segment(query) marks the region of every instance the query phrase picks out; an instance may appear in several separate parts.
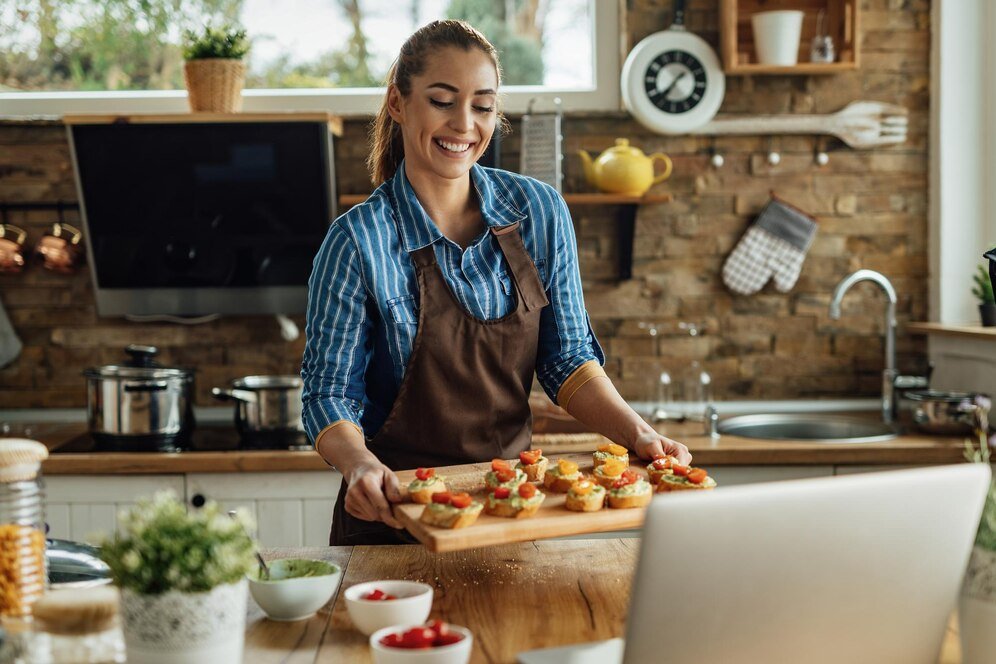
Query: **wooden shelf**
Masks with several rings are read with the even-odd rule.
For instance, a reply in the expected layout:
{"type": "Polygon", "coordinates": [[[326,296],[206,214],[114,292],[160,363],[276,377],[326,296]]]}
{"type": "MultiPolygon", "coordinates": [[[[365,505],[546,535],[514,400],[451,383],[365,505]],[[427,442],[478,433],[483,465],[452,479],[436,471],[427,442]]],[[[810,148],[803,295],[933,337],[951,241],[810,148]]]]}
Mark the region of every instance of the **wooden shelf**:
{"type": "Polygon", "coordinates": [[[860,63],[859,52],[859,10],[857,0],[720,0],[720,38],[723,66],[727,75],[776,75],[781,74],[814,75],[831,74],[857,69],[860,63]],[[770,10],[802,10],[804,14],[799,49],[798,64],[793,66],[773,66],[759,64],[756,60],[751,14],[770,10]],[[831,63],[814,63],[809,61],[811,41],[817,33],[817,17],[822,9],[825,13],[825,31],[833,39],[836,61],[831,63]]]}
{"type": "MultiPolygon", "coordinates": [[[[639,206],[666,203],[674,200],[670,193],[646,194],[642,196],[596,193],[569,193],[563,194],[566,204],[579,206],[590,205],[612,205],[621,206],[617,218],[618,263],[620,280],[629,280],[632,276],[632,264],[636,214],[639,206]]],[[[347,208],[362,203],[370,194],[345,194],[338,197],[340,208],[347,208]]]]}
{"type": "Polygon", "coordinates": [[[953,337],[971,338],[996,341],[996,327],[985,327],[968,323],[956,325],[928,322],[912,322],[905,325],[905,329],[911,333],[953,337]]]}

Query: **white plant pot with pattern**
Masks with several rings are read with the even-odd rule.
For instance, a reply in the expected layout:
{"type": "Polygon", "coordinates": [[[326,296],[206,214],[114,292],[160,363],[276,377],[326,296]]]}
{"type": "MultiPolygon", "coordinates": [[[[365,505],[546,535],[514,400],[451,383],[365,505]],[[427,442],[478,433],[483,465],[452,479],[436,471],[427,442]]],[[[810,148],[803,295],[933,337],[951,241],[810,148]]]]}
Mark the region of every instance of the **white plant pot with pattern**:
{"type": "Polygon", "coordinates": [[[172,591],[156,595],[139,594],[127,589],[122,590],[121,611],[129,664],[241,664],[243,651],[247,605],[247,583],[244,579],[232,584],[220,585],[207,592],[191,593],[172,591]]]}
{"type": "Polygon", "coordinates": [[[962,664],[990,664],[996,661],[996,552],[976,546],[972,552],[966,573],[959,605],[959,631],[962,649],[962,664]]]}

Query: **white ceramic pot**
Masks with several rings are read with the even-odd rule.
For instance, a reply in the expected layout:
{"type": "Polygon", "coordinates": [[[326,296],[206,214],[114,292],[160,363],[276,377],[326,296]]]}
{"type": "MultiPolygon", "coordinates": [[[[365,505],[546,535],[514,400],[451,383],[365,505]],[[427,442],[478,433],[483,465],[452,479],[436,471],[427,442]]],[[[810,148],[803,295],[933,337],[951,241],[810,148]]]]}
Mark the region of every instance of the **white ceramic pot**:
{"type": "Polygon", "coordinates": [[[760,65],[792,66],[797,64],[800,45],[803,12],[794,10],[778,10],[754,13],[751,17],[756,54],[760,65]]]}
{"type": "Polygon", "coordinates": [[[247,605],[247,583],[245,579],[235,583],[219,586],[205,593],[184,593],[172,591],[159,595],[142,595],[126,589],[122,591],[121,609],[128,662],[134,664],[241,664],[243,651],[247,605]]]}
{"type": "Polygon", "coordinates": [[[996,661],[996,580],[996,552],[975,546],[973,549],[966,572],[959,604],[959,630],[962,649],[963,664],[988,664],[996,661]]]}

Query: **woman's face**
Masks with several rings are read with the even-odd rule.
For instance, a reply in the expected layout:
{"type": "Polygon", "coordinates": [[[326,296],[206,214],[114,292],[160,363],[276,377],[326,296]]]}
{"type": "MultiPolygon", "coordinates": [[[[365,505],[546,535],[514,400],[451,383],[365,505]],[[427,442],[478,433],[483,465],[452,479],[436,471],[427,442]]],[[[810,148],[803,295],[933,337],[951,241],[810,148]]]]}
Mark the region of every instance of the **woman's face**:
{"type": "Polygon", "coordinates": [[[450,179],[464,177],[487,148],[495,129],[497,116],[496,97],[498,84],[495,66],[488,55],[475,48],[468,50],[448,46],[429,56],[422,74],[412,78],[411,94],[404,98],[394,85],[389,90],[388,108],[393,119],[402,127],[406,168],[450,179]]]}

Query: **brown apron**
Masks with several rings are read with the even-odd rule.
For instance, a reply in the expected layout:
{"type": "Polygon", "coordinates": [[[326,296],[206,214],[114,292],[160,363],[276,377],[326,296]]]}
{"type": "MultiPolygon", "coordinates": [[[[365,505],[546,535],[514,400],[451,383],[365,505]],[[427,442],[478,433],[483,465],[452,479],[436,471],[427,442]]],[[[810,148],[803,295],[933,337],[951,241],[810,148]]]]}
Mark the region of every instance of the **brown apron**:
{"type": "MultiPolygon", "coordinates": [[[[393,470],[450,465],[513,457],[530,446],[532,421],[527,401],[535,369],[541,309],[548,303],[538,272],[522,241],[517,223],[491,229],[511,270],[517,301],[513,312],[497,320],[481,320],[464,311],[444,279],[431,244],[412,252],[420,295],[417,333],[400,389],[385,423],[367,445],[380,461],[393,470]]],[[[391,544],[415,542],[406,531],[391,528],[382,523],[361,520],[347,513],[344,505],[347,486],[344,481],[334,508],[330,545],[391,544]]]]}

